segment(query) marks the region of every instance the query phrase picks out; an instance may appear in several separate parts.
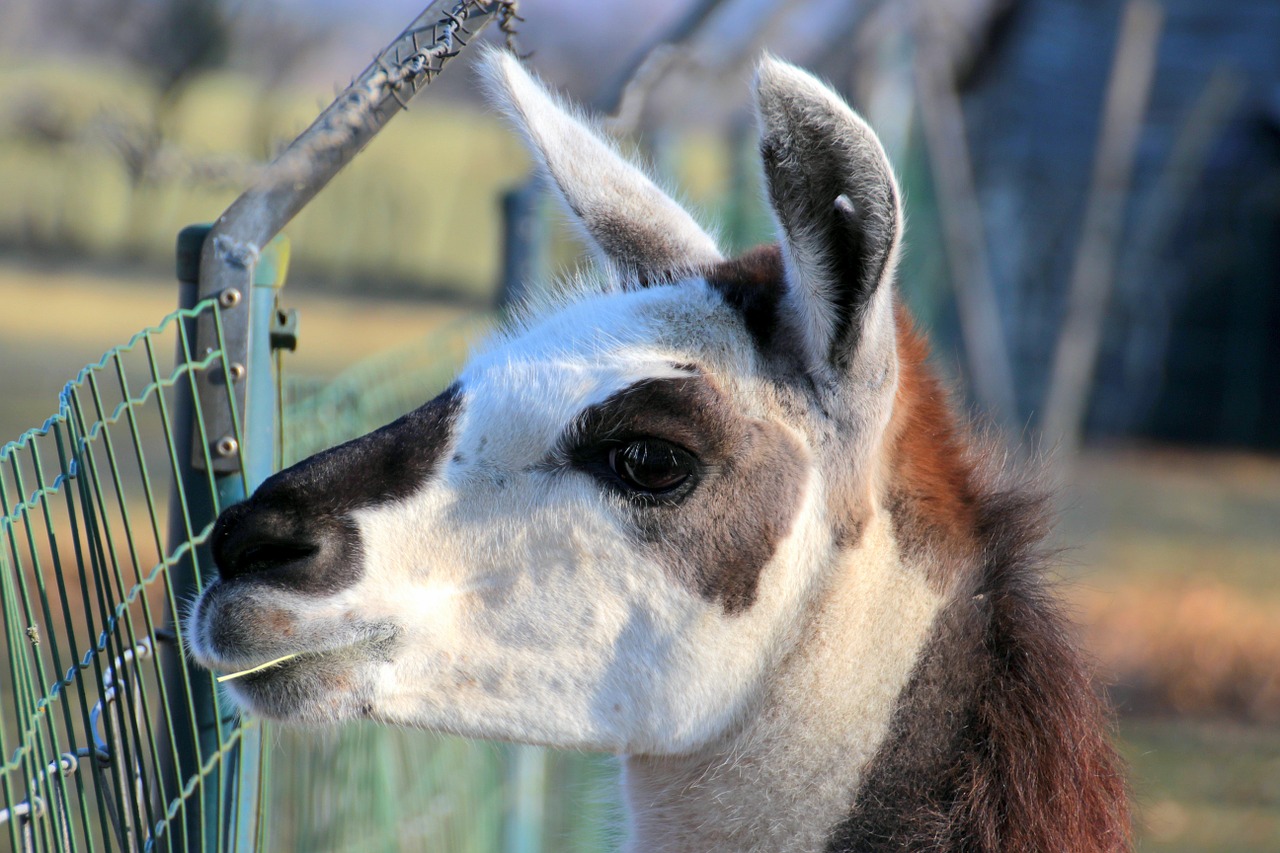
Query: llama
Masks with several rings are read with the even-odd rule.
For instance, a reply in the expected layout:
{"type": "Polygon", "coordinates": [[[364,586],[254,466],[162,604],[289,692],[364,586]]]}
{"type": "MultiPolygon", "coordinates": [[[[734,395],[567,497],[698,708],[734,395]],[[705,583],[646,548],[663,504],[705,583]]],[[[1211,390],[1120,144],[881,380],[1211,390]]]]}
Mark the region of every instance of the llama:
{"type": "Polygon", "coordinates": [[[487,83],[601,259],[600,273],[544,300],[483,346],[441,396],[384,428],[280,472],[219,518],[211,538],[219,573],[194,605],[186,631],[195,659],[215,671],[251,670],[228,685],[244,709],[274,719],[317,724],[361,718],[467,736],[620,754],[631,851],[1114,850],[1130,846],[1124,785],[1105,730],[1108,718],[1041,578],[1042,505],[956,417],[927,363],[927,346],[893,290],[902,223],[897,182],[875,134],[836,94],[802,69],[765,57],[754,81],[762,163],[779,242],[727,260],[696,221],[509,55],[492,51],[483,61],[487,83]]]}

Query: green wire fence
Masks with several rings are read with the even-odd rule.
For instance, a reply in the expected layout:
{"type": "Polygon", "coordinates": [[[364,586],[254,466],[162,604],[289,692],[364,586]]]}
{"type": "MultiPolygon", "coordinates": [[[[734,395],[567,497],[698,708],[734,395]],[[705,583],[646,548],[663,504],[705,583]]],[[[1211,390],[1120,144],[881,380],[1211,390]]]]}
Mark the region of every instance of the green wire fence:
{"type": "MultiPolygon", "coordinates": [[[[244,474],[212,474],[214,435],[207,427],[197,390],[200,378],[232,370],[222,339],[222,307],[213,298],[174,313],[89,366],[63,391],[57,416],[0,449],[0,578],[6,658],[0,664],[0,751],[6,760],[0,783],[0,826],[15,850],[178,849],[517,851],[609,849],[615,767],[606,759],[357,726],[329,733],[272,727],[264,742],[261,722],[237,719],[208,673],[188,664],[182,652],[181,621],[173,619],[213,567],[203,547],[218,511],[254,485],[244,474]],[[195,326],[210,318],[218,334],[214,348],[197,352],[195,326]],[[183,740],[194,741],[194,758],[179,776],[183,740]],[[187,465],[191,447],[203,448],[203,473],[187,465]]],[[[265,432],[271,468],[367,431],[428,400],[449,384],[488,317],[474,317],[357,365],[329,384],[287,383],[271,419],[284,425],[283,447],[265,432]]],[[[257,263],[254,287],[273,301],[284,277],[279,243],[257,263]]],[[[252,434],[236,432],[236,441],[252,447],[252,434]]],[[[268,319],[283,338],[278,311],[268,319]]]]}
{"type": "Polygon", "coordinates": [[[229,494],[244,494],[245,482],[221,483],[207,463],[204,475],[194,475],[189,460],[193,432],[204,440],[204,416],[192,391],[201,374],[228,370],[220,306],[210,299],[171,315],[84,369],[61,393],[58,414],[0,450],[0,577],[5,646],[0,697],[0,829],[15,850],[229,848],[234,837],[257,843],[261,764],[235,761],[241,746],[258,736],[257,722],[217,725],[233,716],[215,691],[212,675],[189,666],[181,648],[181,624],[173,618],[211,567],[203,548],[215,516],[229,494]],[[194,347],[195,323],[210,320],[215,343],[200,353],[194,347]],[[249,791],[255,802],[232,806],[249,791]],[[217,819],[200,820],[206,809],[217,819]]]}

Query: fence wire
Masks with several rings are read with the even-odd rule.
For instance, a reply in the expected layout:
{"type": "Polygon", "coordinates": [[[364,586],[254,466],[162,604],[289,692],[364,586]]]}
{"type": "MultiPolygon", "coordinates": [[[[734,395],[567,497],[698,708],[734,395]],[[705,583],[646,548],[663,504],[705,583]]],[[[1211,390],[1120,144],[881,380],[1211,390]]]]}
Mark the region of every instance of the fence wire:
{"type": "MultiPolygon", "coordinates": [[[[0,661],[0,830],[14,850],[380,850],[485,851],[596,850],[609,848],[614,765],[602,759],[355,726],[328,737],[274,728],[266,738],[258,721],[237,719],[209,673],[187,665],[182,638],[183,590],[198,589],[209,570],[206,543],[226,489],[209,455],[215,404],[230,410],[235,446],[245,447],[235,392],[224,382],[216,400],[200,393],[207,377],[231,375],[234,334],[227,309],[210,299],[174,314],[110,352],[65,387],[55,416],[0,450],[0,583],[5,655],[0,661]],[[191,478],[190,448],[204,448],[203,472],[191,478]],[[196,321],[216,332],[196,345],[196,321]],[[177,352],[176,369],[164,371],[165,352],[177,352]],[[183,439],[189,405],[195,441],[183,439]]],[[[434,396],[450,382],[487,318],[474,318],[352,369],[330,385],[286,385],[275,412],[285,434],[283,461],[291,461],[382,425],[434,396]]],[[[354,153],[385,119],[379,112],[429,82],[469,39],[468,18],[495,18],[513,50],[517,4],[460,0],[437,23],[409,32],[413,47],[386,52],[261,178],[272,186],[338,148],[354,153]]]]}
{"type": "MultiPolygon", "coordinates": [[[[14,850],[149,850],[186,833],[192,803],[215,786],[223,798],[238,769],[229,760],[246,728],[235,727],[198,755],[198,770],[180,779],[175,756],[179,739],[191,739],[199,720],[191,698],[180,623],[173,618],[186,605],[175,595],[174,570],[184,563],[198,575],[212,568],[201,564],[198,548],[210,534],[212,523],[194,524],[192,507],[219,503],[212,475],[194,490],[179,475],[191,448],[175,441],[175,422],[183,416],[176,398],[205,371],[226,369],[218,304],[211,300],[173,314],[84,369],[61,393],[58,411],[41,426],[0,448],[0,600],[5,650],[0,665],[0,833],[14,850]],[[200,316],[213,317],[219,344],[195,354],[191,325],[200,316]]],[[[218,847],[238,829],[219,820],[218,847]]],[[[197,405],[192,426],[203,435],[203,417],[197,405]]],[[[234,712],[217,705],[217,720],[234,712]]],[[[191,677],[213,679],[211,674],[194,671],[191,677]]]]}
{"type": "MultiPolygon", "coordinates": [[[[5,656],[0,662],[0,755],[0,834],[18,851],[194,849],[192,837],[219,851],[239,835],[235,752],[245,733],[262,724],[248,719],[198,755],[198,770],[176,779],[174,755],[200,724],[185,679],[214,677],[188,665],[180,650],[182,626],[172,618],[187,604],[176,597],[173,571],[187,560],[198,576],[215,569],[199,556],[213,526],[192,524],[193,507],[217,505],[219,488],[207,473],[196,491],[179,474],[191,446],[174,439],[178,390],[192,390],[201,373],[229,368],[223,348],[193,354],[193,321],[211,316],[220,332],[221,308],[211,300],[174,314],[110,352],[65,387],[56,416],[0,450],[0,576],[5,656]],[[213,791],[218,813],[200,816],[197,805],[213,791]],[[178,367],[163,369],[176,351],[178,367]]],[[[611,849],[616,767],[609,759],[489,744],[367,726],[351,726],[329,734],[272,727],[258,775],[258,850],[428,850],[448,853],[611,849]]],[[[465,318],[416,342],[376,356],[327,383],[288,381],[281,403],[285,463],[368,431],[427,401],[449,384],[490,317],[465,318]]],[[[197,446],[208,446],[196,395],[197,446]]],[[[218,721],[233,713],[212,689],[218,721]]]]}

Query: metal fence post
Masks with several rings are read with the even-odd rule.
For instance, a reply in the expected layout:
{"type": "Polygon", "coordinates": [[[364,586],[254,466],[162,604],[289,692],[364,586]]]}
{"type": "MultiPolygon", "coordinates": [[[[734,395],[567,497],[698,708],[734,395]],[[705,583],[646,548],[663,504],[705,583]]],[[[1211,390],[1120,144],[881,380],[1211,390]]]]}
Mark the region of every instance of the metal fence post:
{"type": "Polygon", "coordinates": [[[542,274],[546,242],[546,218],[542,215],[543,191],[538,179],[531,179],[506,191],[501,198],[502,220],[502,263],[497,298],[497,308],[507,310],[525,299],[542,274]]]}
{"type": "MultiPolygon", "coordinates": [[[[182,648],[169,648],[165,669],[172,696],[181,704],[191,703],[181,712],[195,721],[195,731],[176,731],[176,754],[167,757],[163,791],[166,802],[178,797],[186,780],[204,776],[182,809],[169,843],[170,850],[255,850],[261,816],[261,728],[259,722],[240,727],[234,711],[218,696],[211,673],[192,668],[187,676],[180,664],[182,648]],[[203,765],[221,750],[226,753],[225,761],[205,770],[203,765]],[[238,736],[239,744],[226,748],[232,736],[238,736]]],[[[176,491],[170,514],[170,549],[187,540],[189,530],[203,530],[221,509],[242,500],[275,469],[279,435],[277,412],[278,381],[273,367],[271,330],[277,315],[276,295],[283,284],[288,255],[287,241],[277,237],[247,270],[243,310],[224,312],[223,334],[244,341],[246,357],[233,381],[245,384],[243,427],[235,431],[236,454],[242,461],[242,469],[222,473],[184,453],[185,463],[180,475],[186,513],[176,491]]],[[[181,231],[178,242],[179,306],[190,309],[199,301],[199,267],[203,244],[211,226],[192,226],[181,231]]],[[[178,600],[191,600],[201,587],[205,573],[215,570],[207,544],[195,548],[171,570],[178,600]]],[[[196,422],[196,402],[189,385],[177,386],[175,442],[181,450],[205,445],[196,422]]],[[[196,321],[189,319],[186,340],[198,341],[196,321]]],[[[180,340],[177,358],[184,362],[197,353],[183,352],[180,340]]],[[[183,614],[168,614],[171,621],[183,614]]]]}
{"type": "MultiPolygon", "coordinates": [[[[219,510],[241,500],[275,469],[278,458],[278,392],[272,357],[272,330],[277,320],[276,292],[282,283],[288,248],[275,236],[416,94],[425,89],[487,24],[500,18],[507,25],[515,7],[504,0],[434,0],[299,137],[262,171],[255,182],[212,225],[187,227],[179,236],[177,252],[181,307],[192,307],[202,299],[216,298],[220,307],[184,324],[189,348],[179,344],[180,363],[221,351],[222,359],[187,383],[179,383],[174,437],[183,459],[170,517],[170,552],[208,526],[219,510]]],[[[163,758],[163,802],[182,804],[169,827],[170,850],[255,851],[262,823],[260,722],[239,723],[232,710],[220,700],[212,674],[194,669],[188,678],[182,665],[181,626],[177,624],[177,640],[165,650],[165,676],[181,712],[195,730],[175,732],[176,748],[163,758]],[[185,799],[181,790],[190,780],[196,786],[185,799]]],[[[214,570],[208,546],[193,548],[170,572],[179,601],[191,601],[202,586],[202,574],[214,570]]],[[[183,614],[167,614],[171,623],[183,614]]]]}
{"type": "MultiPolygon", "coordinates": [[[[543,191],[538,179],[531,179],[503,193],[501,200],[503,219],[503,254],[498,296],[498,309],[509,310],[527,298],[543,272],[546,237],[545,218],[542,214],[543,191]]],[[[503,829],[503,853],[542,853],[547,773],[546,753],[541,747],[513,746],[507,749],[506,783],[509,797],[503,829]]]]}

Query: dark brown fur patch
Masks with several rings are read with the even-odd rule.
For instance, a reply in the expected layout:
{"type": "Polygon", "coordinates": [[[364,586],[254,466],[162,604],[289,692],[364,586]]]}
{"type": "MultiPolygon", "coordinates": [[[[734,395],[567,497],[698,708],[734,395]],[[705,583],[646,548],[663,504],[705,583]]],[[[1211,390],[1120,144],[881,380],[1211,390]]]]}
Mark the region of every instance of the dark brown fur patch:
{"type": "Polygon", "coordinates": [[[976,573],[961,584],[939,617],[933,634],[899,703],[887,741],[868,768],[851,813],[831,834],[827,853],[859,851],[1068,851],[1086,853],[1128,850],[1132,843],[1122,767],[1108,737],[1109,715],[1068,632],[1067,625],[1042,579],[1038,548],[1044,531],[1042,499],[1018,487],[979,492],[975,531],[984,555],[976,573]]]}
{"type": "Polygon", "coordinates": [[[271,476],[259,486],[251,498],[222,512],[211,534],[211,548],[222,580],[270,584],[297,591],[330,594],[354,584],[362,572],[359,534],[351,516],[353,511],[406,498],[429,483],[449,446],[462,403],[460,387],[455,383],[432,401],[373,432],[313,456],[271,476]]]}
{"type": "Polygon", "coordinates": [[[702,376],[647,380],[618,393],[584,412],[572,433],[570,457],[587,461],[600,458],[601,444],[651,436],[670,441],[691,451],[701,462],[700,481],[677,505],[635,505],[633,512],[637,538],[658,551],[677,577],[708,600],[718,601],[729,614],[743,612],[755,602],[760,574],[795,521],[805,476],[802,449],[779,425],[742,416],[708,377],[702,376]]]}
{"type": "Polygon", "coordinates": [[[889,736],[867,771],[850,815],[832,832],[827,851],[1118,851],[1131,845],[1125,786],[1118,759],[1108,737],[1108,710],[1090,682],[1088,670],[1042,577],[1045,499],[1024,485],[1003,485],[990,476],[950,411],[941,385],[928,369],[926,345],[902,309],[897,313],[900,384],[887,444],[891,474],[887,500],[901,547],[943,567],[929,580],[949,598],[895,712],[889,736]]]}
{"type": "Polygon", "coordinates": [[[720,293],[728,305],[739,311],[749,332],[762,352],[772,349],[773,337],[778,326],[778,306],[784,290],[785,274],[780,248],[776,243],[757,247],[733,259],[722,262],[704,270],[703,274],[708,283],[720,293]]]}

